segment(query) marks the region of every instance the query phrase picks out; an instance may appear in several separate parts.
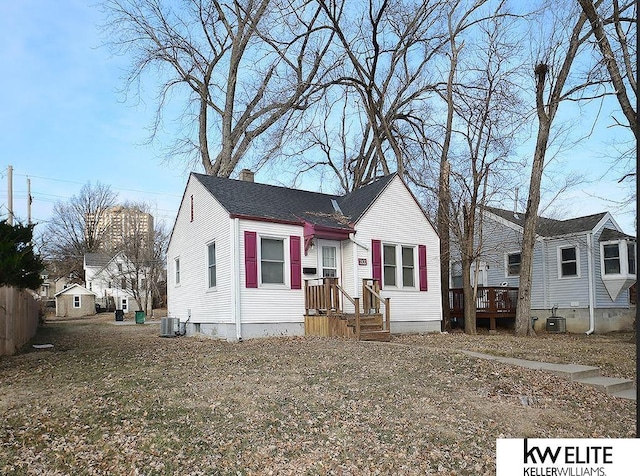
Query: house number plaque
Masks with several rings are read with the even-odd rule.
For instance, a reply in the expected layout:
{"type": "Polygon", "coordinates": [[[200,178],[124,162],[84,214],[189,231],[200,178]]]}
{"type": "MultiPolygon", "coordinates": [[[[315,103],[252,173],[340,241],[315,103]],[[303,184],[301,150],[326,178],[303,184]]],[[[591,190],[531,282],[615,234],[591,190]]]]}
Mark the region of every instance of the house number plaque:
{"type": "Polygon", "coordinates": [[[367,264],[367,259],[365,258],[358,258],[358,264],[361,266],[366,266],[367,264]]]}

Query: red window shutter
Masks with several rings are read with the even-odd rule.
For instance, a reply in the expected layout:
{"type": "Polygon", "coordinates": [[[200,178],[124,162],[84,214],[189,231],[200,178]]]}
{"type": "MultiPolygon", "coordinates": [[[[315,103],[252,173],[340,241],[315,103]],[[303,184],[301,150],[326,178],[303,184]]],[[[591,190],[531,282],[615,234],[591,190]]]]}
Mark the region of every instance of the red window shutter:
{"type": "Polygon", "coordinates": [[[301,256],[301,240],[299,236],[290,236],[290,265],[291,285],[291,289],[302,289],[302,279],[301,256]]]}
{"type": "Polygon", "coordinates": [[[372,240],[372,267],[373,279],[378,279],[380,282],[380,286],[382,289],[382,249],[380,240],[372,240]]]}
{"type": "Polygon", "coordinates": [[[256,232],[245,231],[244,236],[245,269],[246,288],[258,288],[257,255],[257,236],[256,232]]]}
{"type": "Polygon", "coordinates": [[[425,245],[418,245],[418,259],[419,281],[419,287],[420,291],[428,291],[427,274],[427,250],[425,245]]]}

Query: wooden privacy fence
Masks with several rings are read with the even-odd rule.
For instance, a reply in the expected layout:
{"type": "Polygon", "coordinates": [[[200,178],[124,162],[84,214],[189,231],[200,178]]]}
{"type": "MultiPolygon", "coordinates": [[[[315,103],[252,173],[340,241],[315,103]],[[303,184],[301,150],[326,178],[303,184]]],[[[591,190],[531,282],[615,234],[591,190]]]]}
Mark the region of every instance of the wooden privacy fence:
{"type": "Polygon", "coordinates": [[[28,342],[35,334],[38,328],[40,305],[28,292],[19,290],[12,287],[0,287],[0,355],[12,355],[16,353],[18,349],[28,342]]]}

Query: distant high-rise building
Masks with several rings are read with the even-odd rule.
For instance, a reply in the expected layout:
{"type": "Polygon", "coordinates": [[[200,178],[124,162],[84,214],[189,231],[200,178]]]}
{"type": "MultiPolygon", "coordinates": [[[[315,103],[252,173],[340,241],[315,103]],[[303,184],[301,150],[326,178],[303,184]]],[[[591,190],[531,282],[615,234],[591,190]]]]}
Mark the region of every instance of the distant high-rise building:
{"type": "Polygon", "coordinates": [[[136,240],[140,242],[151,242],[154,228],[154,219],[152,215],[138,209],[121,206],[115,206],[108,209],[103,213],[98,222],[98,229],[103,230],[102,235],[102,245],[105,250],[113,250],[122,247],[126,240],[136,240]]]}

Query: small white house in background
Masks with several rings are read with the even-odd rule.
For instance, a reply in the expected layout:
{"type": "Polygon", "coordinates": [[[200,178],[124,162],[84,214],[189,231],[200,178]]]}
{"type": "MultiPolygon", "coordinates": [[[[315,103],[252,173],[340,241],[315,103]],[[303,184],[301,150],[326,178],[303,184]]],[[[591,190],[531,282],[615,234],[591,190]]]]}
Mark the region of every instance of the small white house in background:
{"type": "MultiPolygon", "coordinates": [[[[635,305],[630,304],[629,288],[636,280],[636,238],[624,233],[609,212],[563,220],[558,220],[540,217],[537,226],[532,271],[532,315],[539,317],[537,324],[542,330],[552,308],[557,307],[556,315],[566,318],[566,327],[569,332],[604,332],[633,329],[635,318],[635,305]]],[[[524,214],[492,207],[485,207],[484,215],[481,258],[477,261],[479,286],[518,286],[524,214]]],[[[461,276],[460,269],[454,261],[452,265],[452,287],[459,287],[461,276]]]]}
{"type": "Polygon", "coordinates": [[[439,238],[424,212],[402,179],[396,174],[388,175],[344,196],[339,196],[255,183],[251,172],[243,171],[244,180],[235,180],[192,173],[189,178],[168,245],[168,314],[186,324],[187,333],[197,332],[233,341],[254,337],[280,335],[304,335],[305,281],[325,277],[337,277],[344,291],[353,297],[361,297],[363,278],[375,278],[381,281],[383,298],[390,298],[391,333],[440,331],[442,315],[440,291],[439,238]]]}
{"type": "Polygon", "coordinates": [[[74,284],[66,288],[55,294],[56,312],[56,317],[82,317],[94,315],[96,313],[95,302],[96,295],[93,292],[78,284],[74,284]]]}
{"type": "Polygon", "coordinates": [[[85,284],[88,289],[96,294],[96,303],[106,309],[113,308],[117,310],[122,310],[126,313],[140,310],[136,300],[130,290],[132,273],[128,271],[130,265],[129,261],[121,251],[113,255],[101,253],[85,253],[84,260],[85,284]]]}

